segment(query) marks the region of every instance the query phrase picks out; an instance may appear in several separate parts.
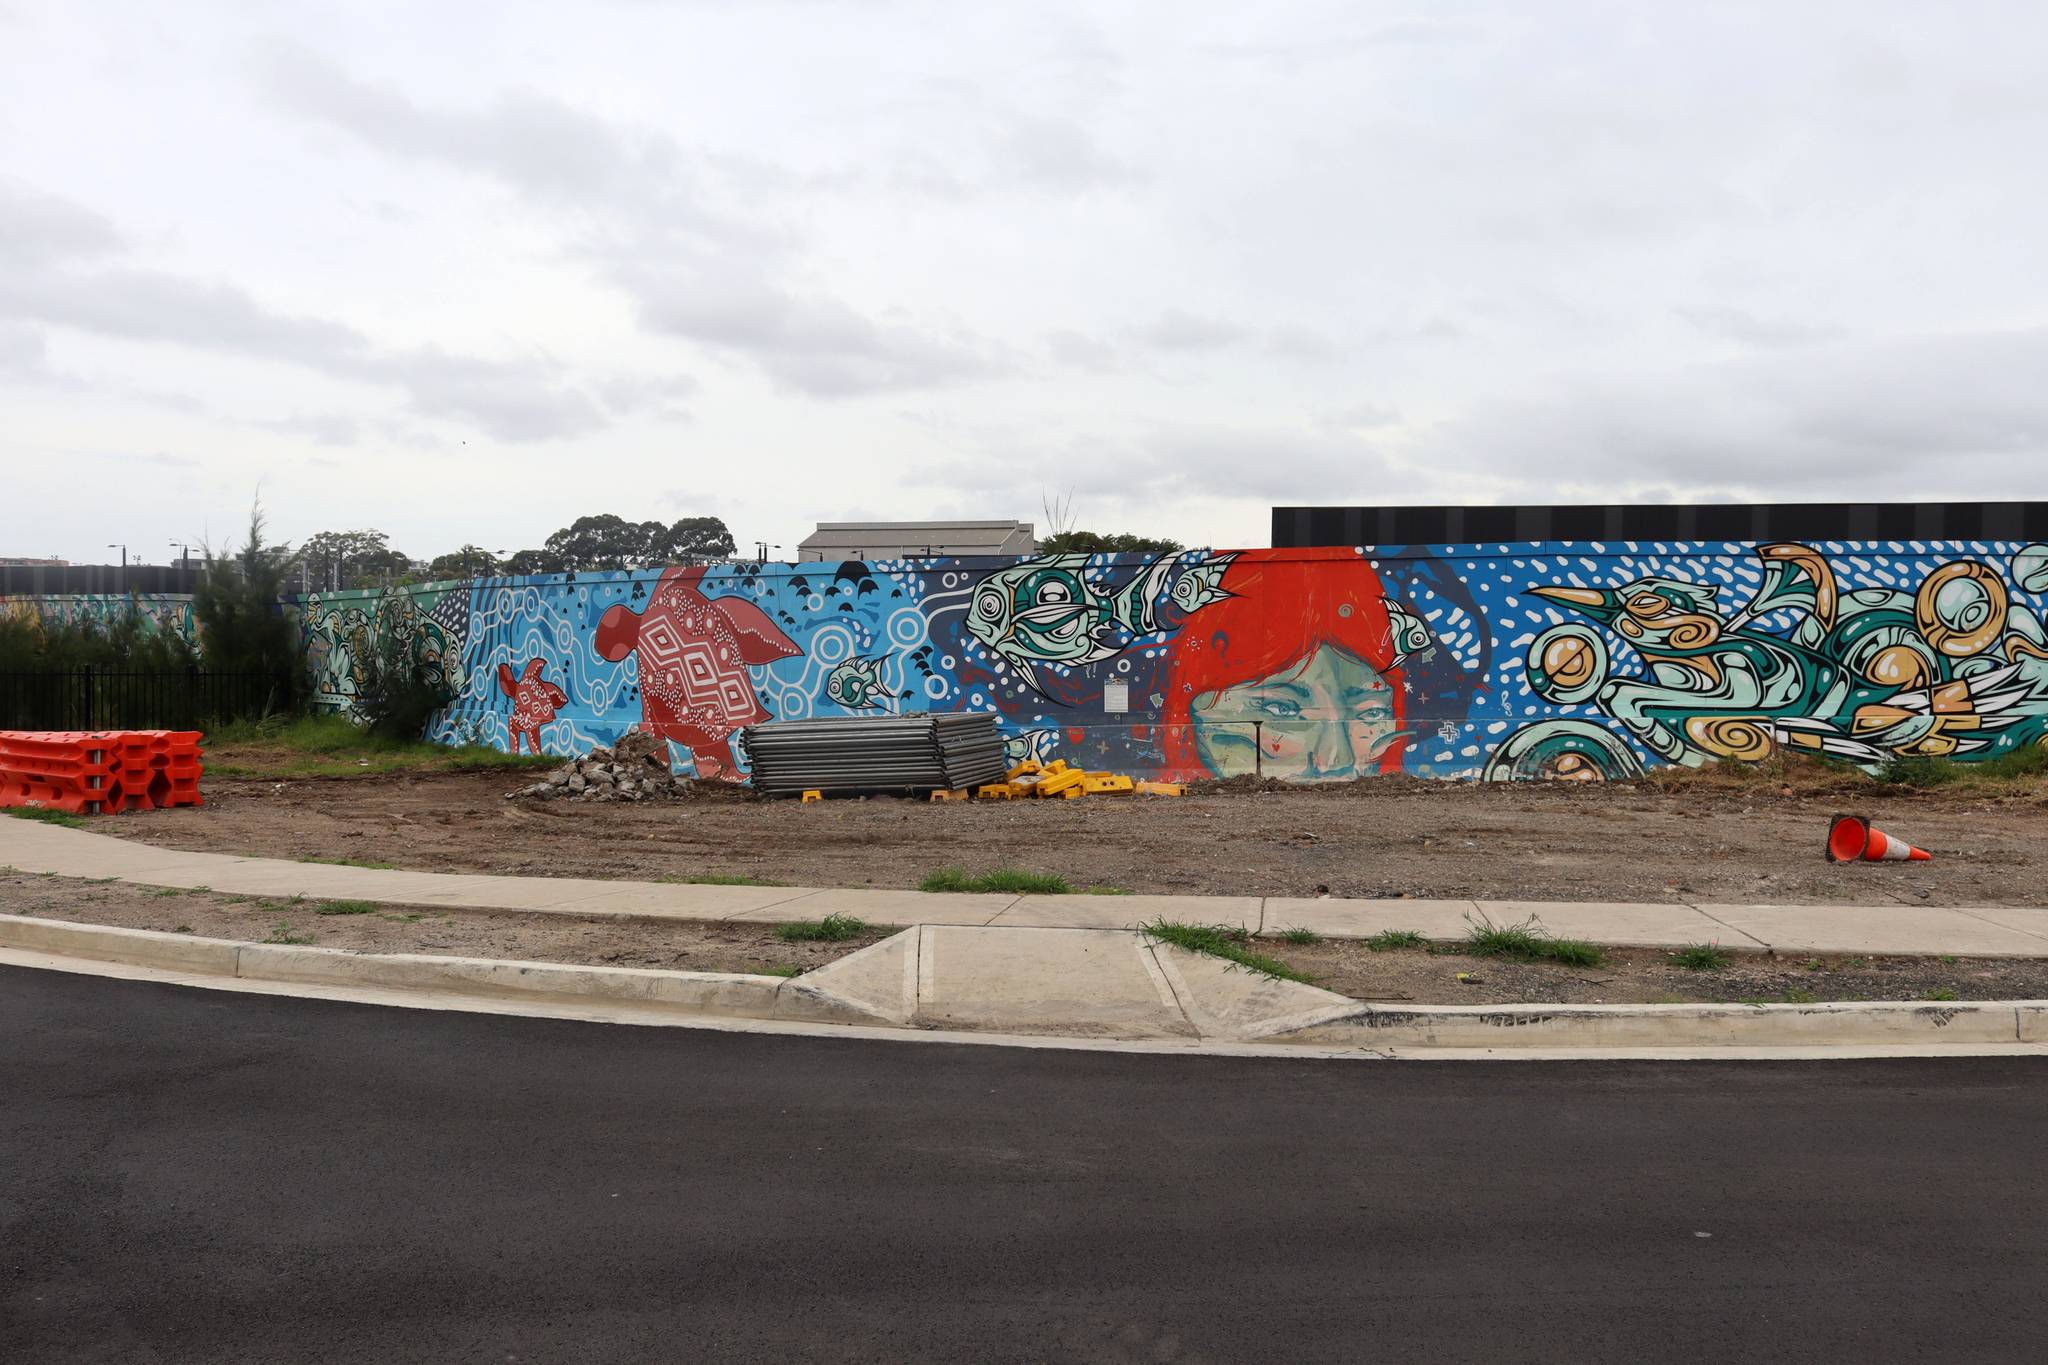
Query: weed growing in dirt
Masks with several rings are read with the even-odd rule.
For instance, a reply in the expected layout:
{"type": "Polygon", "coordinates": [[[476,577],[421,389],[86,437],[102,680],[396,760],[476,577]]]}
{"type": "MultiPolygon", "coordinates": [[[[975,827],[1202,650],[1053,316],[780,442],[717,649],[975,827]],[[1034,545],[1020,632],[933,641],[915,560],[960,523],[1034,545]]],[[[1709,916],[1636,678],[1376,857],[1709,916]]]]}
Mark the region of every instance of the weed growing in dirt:
{"type": "Polygon", "coordinates": [[[316,856],[298,860],[303,862],[347,866],[380,870],[395,870],[397,865],[391,862],[335,856],[316,856]]]}
{"type": "Polygon", "coordinates": [[[1389,929],[1364,939],[1365,947],[1374,952],[1426,949],[1429,945],[1428,938],[1418,931],[1389,929]]]}
{"type": "Polygon", "coordinates": [[[281,920],[272,926],[269,935],[262,941],[268,944],[291,945],[298,946],[311,944],[315,939],[311,933],[295,934],[288,922],[281,920]]]}
{"type": "Polygon", "coordinates": [[[686,884],[771,887],[785,885],[780,882],[744,874],[708,874],[671,874],[656,878],[659,882],[671,884],[686,884]]]}
{"type": "Polygon", "coordinates": [[[1240,967],[1269,977],[1313,984],[1311,978],[1277,959],[1252,952],[1247,946],[1250,940],[1250,932],[1239,927],[1224,925],[1202,926],[1169,921],[1162,918],[1141,926],[1142,932],[1152,938],[1186,950],[1220,958],[1240,967]]]}
{"type": "Polygon", "coordinates": [[[1550,934],[1533,914],[1523,921],[1510,925],[1498,925],[1482,913],[1477,919],[1467,916],[1470,927],[1461,948],[1467,953],[1479,957],[1495,957],[1521,961],[1549,961],[1568,966],[1592,967],[1601,965],[1605,959],[1604,951],[1597,945],[1582,941],[1558,938],[1550,934]]]}
{"type": "Polygon", "coordinates": [[[31,820],[73,828],[84,828],[88,822],[84,817],[71,813],[43,807],[12,807],[7,809],[6,813],[17,818],[31,820]]]}
{"type": "Polygon", "coordinates": [[[2048,775],[2048,748],[2035,745],[2013,750],[1993,758],[1961,762],[1945,758],[1918,756],[1898,756],[1883,765],[1877,773],[1878,780],[1884,783],[1922,789],[1959,783],[1977,785],[2016,782],[2048,775]]]}
{"type": "Polygon", "coordinates": [[[804,968],[793,964],[776,964],[755,968],[755,974],[786,978],[792,978],[801,974],[804,968]]]}
{"type": "Polygon", "coordinates": [[[383,913],[380,918],[390,921],[404,923],[418,923],[424,916],[419,913],[383,913]]]}
{"type": "Polygon", "coordinates": [[[186,894],[185,889],[174,887],[161,887],[153,890],[150,895],[156,898],[164,898],[177,897],[186,894]]]}
{"type": "Polygon", "coordinates": [[[867,923],[851,915],[833,913],[818,921],[794,921],[778,925],[775,931],[777,939],[787,942],[805,942],[809,941],[840,942],[857,937],[867,930],[867,923]]]}
{"type": "Polygon", "coordinates": [[[959,867],[946,867],[924,878],[918,888],[926,892],[997,892],[1015,894],[1070,894],[1073,888],[1063,877],[1013,868],[999,868],[987,874],[974,875],[959,867]]]}
{"type": "Polygon", "coordinates": [[[1957,991],[1952,988],[1941,987],[1931,989],[1924,994],[1923,999],[1930,1001],[1955,1001],[1959,999],[1957,991]]]}
{"type": "Polygon", "coordinates": [[[173,927],[172,932],[181,933],[190,933],[194,932],[193,926],[186,924],[180,924],[173,927]]]}
{"type": "Polygon", "coordinates": [[[1721,971],[1727,968],[1732,961],[1731,954],[1714,944],[1693,944],[1681,948],[1670,954],[1673,965],[1684,970],[1699,972],[1721,971]]]}
{"type": "Polygon", "coordinates": [[[1809,958],[1802,963],[1803,969],[1809,972],[1819,972],[1827,969],[1822,959],[1816,958],[1809,958]]]}
{"type": "Polygon", "coordinates": [[[1294,945],[1308,945],[1318,943],[1322,937],[1316,932],[1310,929],[1297,927],[1284,930],[1278,935],[1284,942],[1294,945]]]}
{"type": "Polygon", "coordinates": [[[377,913],[378,907],[375,903],[361,900],[330,900],[317,903],[314,908],[316,914],[324,916],[361,915],[377,913]]]}

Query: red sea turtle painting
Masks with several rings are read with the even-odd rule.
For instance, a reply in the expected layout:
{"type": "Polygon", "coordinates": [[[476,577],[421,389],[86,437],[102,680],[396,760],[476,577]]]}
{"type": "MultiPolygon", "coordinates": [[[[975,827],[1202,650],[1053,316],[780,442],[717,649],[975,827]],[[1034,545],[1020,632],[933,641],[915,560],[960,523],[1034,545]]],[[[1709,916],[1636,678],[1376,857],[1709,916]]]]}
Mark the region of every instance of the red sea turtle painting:
{"type": "Polygon", "coordinates": [[[540,727],[554,720],[559,708],[566,704],[567,697],[559,687],[542,679],[544,660],[536,658],[529,661],[516,678],[509,663],[499,663],[498,680],[500,690],[515,703],[508,724],[510,752],[520,753],[522,736],[534,755],[540,754],[540,727]]]}
{"type": "Polygon", "coordinates": [[[802,652],[754,603],[738,597],[708,598],[700,589],[704,567],[670,567],[663,572],[644,611],[637,613],[621,603],[603,613],[593,642],[600,657],[615,662],[636,654],[644,727],[662,739],[684,745],[694,757],[696,777],[742,782],[728,737],[741,727],[772,718],[757,697],[746,667],[765,665],[802,652]]]}

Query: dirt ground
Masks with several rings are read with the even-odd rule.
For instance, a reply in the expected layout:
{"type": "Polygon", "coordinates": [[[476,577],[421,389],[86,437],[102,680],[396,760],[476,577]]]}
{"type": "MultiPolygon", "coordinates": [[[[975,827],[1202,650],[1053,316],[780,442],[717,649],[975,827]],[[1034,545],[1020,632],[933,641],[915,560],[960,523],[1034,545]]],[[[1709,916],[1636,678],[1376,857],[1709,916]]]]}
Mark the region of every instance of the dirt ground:
{"type": "Polygon", "coordinates": [[[948,864],[981,873],[1009,865],[1130,891],[1245,895],[1779,903],[2040,904],[2048,901],[2048,791],[2039,785],[2007,791],[1887,788],[1813,791],[1712,783],[1478,784],[1380,778],[1334,788],[1228,785],[1179,799],[1095,797],[1073,802],[936,803],[884,797],[803,804],[717,787],[674,801],[615,804],[503,799],[532,776],[508,772],[422,772],[274,781],[207,777],[205,807],[123,814],[93,827],[142,842],[187,849],[379,863],[414,869],[633,879],[736,873],[795,885],[909,887],[948,864]],[[1831,865],[1821,855],[1828,818],[1852,809],[1935,855],[1933,862],[1831,865]]]}
{"type": "MultiPolygon", "coordinates": [[[[681,922],[492,911],[375,909],[364,913],[322,914],[321,910],[362,904],[236,896],[0,872],[0,912],[247,941],[305,942],[317,947],[696,971],[793,972],[813,970],[893,932],[882,925],[839,943],[784,943],[771,926],[724,922],[681,922]]],[[[1817,1000],[2048,999],[2048,960],[1826,957],[1798,959],[1732,952],[1727,968],[1710,972],[1683,971],[1663,950],[1613,949],[1599,968],[1569,968],[1423,951],[1374,952],[1358,941],[1325,940],[1303,946],[1268,937],[1251,942],[1257,952],[1279,959],[1330,990],[1366,1001],[1433,1003],[1668,1003],[1708,1001],[1807,1003],[1817,1000]]]]}
{"type": "Polygon", "coordinates": [[[366,913],[322,914],[321,908],[361,906],[362,902],[328,902],[252,897],[30,875],[9,870],[0,873],[0,913],[253,941],[305,942],[312,946],[390,953],[408,953],[689,971],[792,973],[817,968],[895,931],[880,926],[841,942],[782,942],[772,926],[725,922],[681,922],[496,911],[422,910],[378,906],[366,913]]]}
{"type": "Polygon", "coordinates": [[[1307,946],[1259,938],[1253,947],[1313,978],[1319,986],[1360,1000],[1438,1004],[1555,1003],[1811,1003],[1818,1001],[2008,1000],[2041,998],[2048,989],[2048,961],[1917,957],[1788,957],[1775,954],[1731,951],[1725,969],[1696,972],[1678,967],[1669,952],[1655,949],[1609,949],[1600,968],[1576,968],[1422,951],[1371,952],[1362,942],[1329,940],[1307,946]]]}

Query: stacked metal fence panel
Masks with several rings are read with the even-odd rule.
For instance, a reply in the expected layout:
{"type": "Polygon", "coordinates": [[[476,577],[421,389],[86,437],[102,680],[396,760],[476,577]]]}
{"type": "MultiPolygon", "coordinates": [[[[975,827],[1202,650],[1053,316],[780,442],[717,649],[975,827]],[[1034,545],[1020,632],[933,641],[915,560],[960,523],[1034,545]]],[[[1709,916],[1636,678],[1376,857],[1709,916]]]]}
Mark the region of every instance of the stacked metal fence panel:
{"type": "Polygon", "coordinates": [[[869,791],[959,789],[1001,779],[1007,771],[1004,744],[993,713],[928,713],[910,716],[862,717],[773,722],[746,728],[742,736],[754,786],[763,791],[869,791]]]}

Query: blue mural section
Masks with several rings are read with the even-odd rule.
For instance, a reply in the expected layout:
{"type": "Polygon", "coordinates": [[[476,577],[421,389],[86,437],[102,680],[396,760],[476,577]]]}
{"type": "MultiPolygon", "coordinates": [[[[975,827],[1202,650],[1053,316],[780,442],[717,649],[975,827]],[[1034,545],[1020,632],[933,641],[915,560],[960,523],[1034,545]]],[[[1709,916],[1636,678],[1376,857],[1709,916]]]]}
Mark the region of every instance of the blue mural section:
{"type": "Polygon", "coordinates": [[[1483,545],[1179,552],[1157,555],[678,566],[653,571],[507,578],[305,599],[298,604],[323,702],[345,709],[378,633],[408,631],[458,695],[432,725],[431,738],[569,756],[641,727],[666,739],[677,771],[738,782],[747,769],[737,732],[762,720],[934,710],[993,711],[1017,755],[1169,778],[1257,776],[1319,782],[1388,773],[1450,778],[1603,780],[1634,776],[1650,766],[1809,753],[1871,768],[1905,755],[1981,759],[2048,742],[2048,545],[1980,542],[1861,542],[1782,545],[1683,543],[1483,545]]]}

